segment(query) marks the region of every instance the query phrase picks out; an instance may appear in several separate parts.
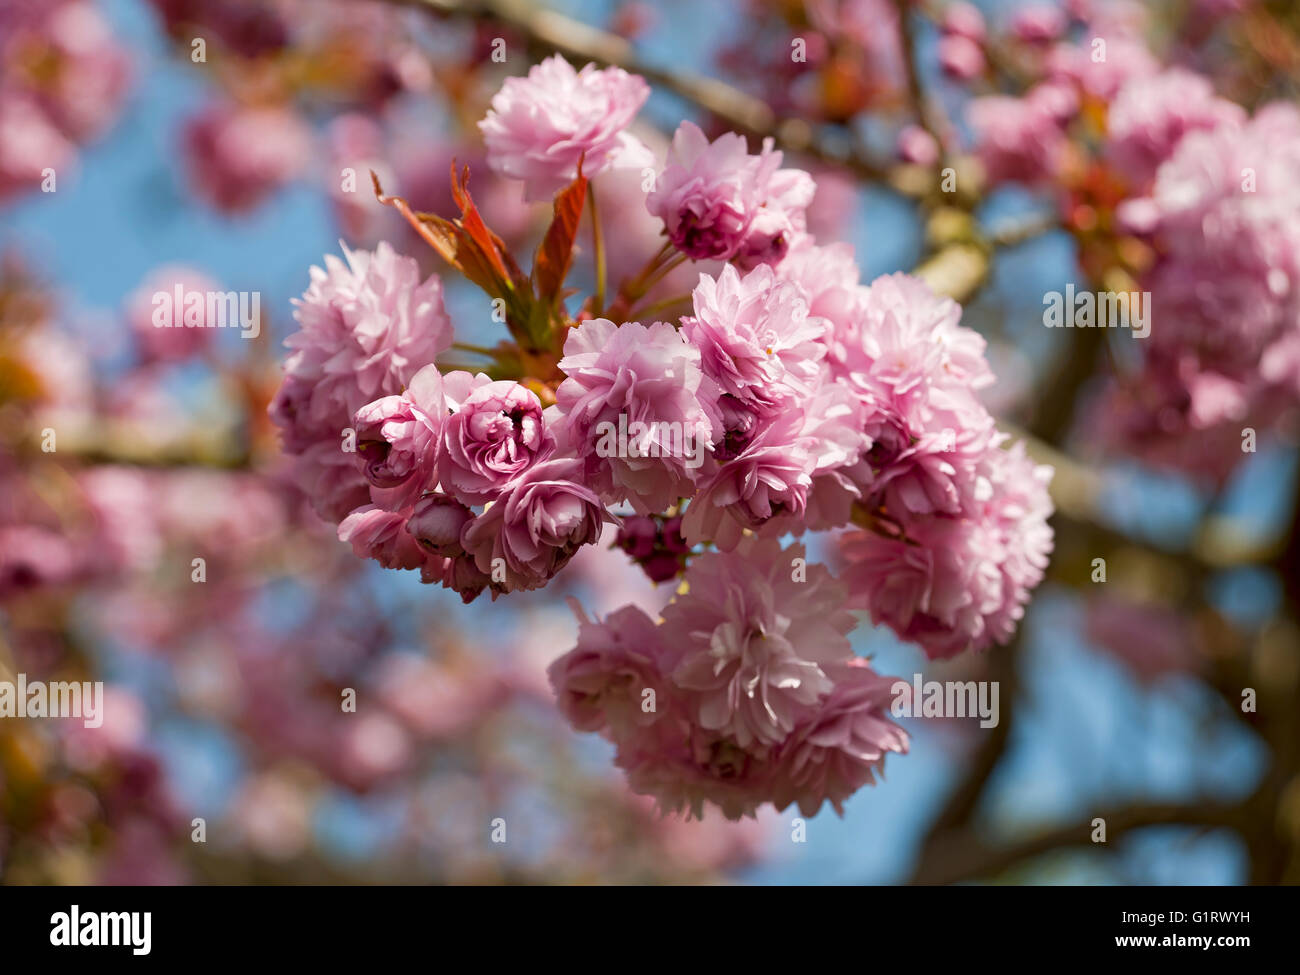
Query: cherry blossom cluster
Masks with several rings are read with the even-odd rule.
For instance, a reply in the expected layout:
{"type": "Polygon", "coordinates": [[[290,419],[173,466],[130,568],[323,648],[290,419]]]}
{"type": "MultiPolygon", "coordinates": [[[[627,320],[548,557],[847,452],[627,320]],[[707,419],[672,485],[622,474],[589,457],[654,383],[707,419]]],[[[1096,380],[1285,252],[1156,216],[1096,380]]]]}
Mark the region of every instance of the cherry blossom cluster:
{"type": "MultiPolygon", "coordinates": [[[[1160,464],[1221,482],[1241,462],[1244,429],[1271,430],[1300,405],[1300,196],[1293,173],[1300,158],[1300,112],[1290,103],[1263,104],[1252,114],[1216,92],[1210,80],[1186,66],[1163,66],[1143,41],[1144,15],[1130,4],[1100,2],[1068,9],[1025,7],[1012,19],[1001,49],[992,44],[977,10],[961,3],[950,7],[944,22],[945,67],[952,76],[971,82],[984,73],[994,52],[1030,81],[1023,96],[979,95],[968,103],[975,148],[991,183],[1017,182],[1039,189],[1055,187],[1065,227],[1077,236],[1084,270],[1097,281],[1120,270],[1134,289],[1150,292],[1154,324],[1131,365],[1121,365],[1094,404],[1088,424],[1097,439],[1160,464]]],[[[1227,14],[1231,5],[1204,4],[1200,13],[1210,19],[1227,14]]]]}
{"type": "Polygon", "coordinates": [[[130,80],[130,59],[91,0],[8,0],[0,5],[0,200],[44,184],[46,192],[58,185],[47,182],[51,172],[56,178],[75,163],[78,146],[96,138],[118,114],[130,80]]]}
{"type": "MultiPolygon", "coordinates": [[[[179,148],[192,194],[222,214],[247,214],[294,180],[312,176],[315,133],[307,120],[319,113],[319,106],[365,110],[368,118],[381,115],[389,104],[403,94],[428,92],[433,78],[428,61],[412,40],[401,10],[383,3],[357,3],[349,0],[151,0],[164,31],[183,58],[218,84],[219,96],[185,119],[179,130],[179,148]],[[206,66],[221,66],[215,73],[206,66]]],[[[325,182],[337,192],[337,178],[325,182]]]]}
{"type": "Polygon", "coordinates": [[[549,671],[563,710],[577,728],[607,734],[633,787],[672,809],[699,815],[709,802],[734,819],[768,802],[813,812],[873,781],[887,753],[906,751],[906,736],[888,719],[891,682],[854,657],[848,638],[860,609],[938,658],[1008,640],[1043,574],[1052,543],[1047,470],[1006,444],[977,393],[994,382],[980,335],[960,324],[961,307],[904,273],[863,284],[850,247],[815,242],[805,219],[817,183],[767,142],[756,153],[734,132],[711,140],[684,121],[661,164],[630,127],[650,89],[618,68],[576,70],[558,55],[505,83],[481,125],[491,169],[521,183],[525,200],[553,200],[553,218],[527,275],[476,209],[463,172],[452,172],[456,219],[419,213],[375,187],[444,259],[492,298],[511,337],[492,349],[455,344],[440,281],[387,245],[328,258],[295,308],[299,326],[271,412],[314,505],[357,553],[473,598],[543,588],[578,552],[617,525],[616,543],[656,581],[680,583],[660,622],[633,606],[582,624],[579,644],[549,671]],[[596,287],[579,306],[564,290],[587,200],[611,173],[647,170],[643,207],[662,224],[661,248],[606,295],[599,227],[593,235],[596,287]],[[783,537],[837,530],[845,567],[839,581],[783,537]],[[652,301],[667,274],[694,262],[691,293],[652,301]],[[448,361],[459,348],[491,358],[481,372],[448,361]]]}

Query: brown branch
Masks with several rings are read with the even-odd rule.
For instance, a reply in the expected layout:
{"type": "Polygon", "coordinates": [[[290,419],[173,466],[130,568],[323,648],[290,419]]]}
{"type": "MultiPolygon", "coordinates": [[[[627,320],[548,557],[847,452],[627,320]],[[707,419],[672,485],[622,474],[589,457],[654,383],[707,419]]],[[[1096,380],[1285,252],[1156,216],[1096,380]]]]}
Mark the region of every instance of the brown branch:
{"type": "Polygon", "coordinates": [[[1249,802],[1235,805],[1204,802],[1191,802],[1184,804],[1136,804],[1099,811],[1078,822],[1067,825],[1034,830],[1023,840],[1006,844],[990,844],[980,832],[970,827],[943,832],[927,845],[908,882],[917,885],[932,885],[991,878],[1022,863],[1052,852],[1072,848],[1113,849],[1113,842],[1139,829],[1155,826],[1170,825],[1246,830],[1251,822],[1249,802]],[[1105,820],[1106,844],[1092,842],[1093,821],[1098,818],[1105,820]]]}
{"type": "Polygon", "coordinates": [[[987,233],[988,243],[995,248],[1014,247],[1040,236],[1061,228],[1060,216],[1054,212],[1036,214],[1017,219],[1005,221],[990,229],[987,233]]]}
{"type": "Polygon", "coordinates": [[[442,15],[494,21],[572,59],[620,67],[674,93],[740,130],[758,137],[772,137],[780,148],[844,168],[874,181],[891,182],[890,169],[851,149],[840,149],[817,137],[810,125],[801,119],[780,119],[765,102],[713,77],[657,68],[642,61],[626,39],[572,19],[526,0],[393,0],[407,5],[425,9],[442,15]]]}
{"type": "Polygon", "coordinates": [[[943,808],[933,821],[927,833],[925,847],[939,840],[945,832],[962,826],[973,816],[987,784],[1006,751],[1010,739],[1019,688],[1019,657],[1023,639],[1023,629],[1019,629],[1010,644],[990,650],[990,667],[987,679],[999,686],[999,699],[1006,703],[1001,707],[999,723],[985,733],[964,768],[962,779],[950,794],[943,808]]]}
{"type": "Polygon", "coordinates": [[[917,61],[917,47],[911,20],[914,5],[908,0],[894,0],[909,96],[919,124],[934,140],[940,155],[935,168],[940,169],[945,165],[946,145],[943,135],[946,127],[939,117],[935,105],[926,97],[917,61]]]}

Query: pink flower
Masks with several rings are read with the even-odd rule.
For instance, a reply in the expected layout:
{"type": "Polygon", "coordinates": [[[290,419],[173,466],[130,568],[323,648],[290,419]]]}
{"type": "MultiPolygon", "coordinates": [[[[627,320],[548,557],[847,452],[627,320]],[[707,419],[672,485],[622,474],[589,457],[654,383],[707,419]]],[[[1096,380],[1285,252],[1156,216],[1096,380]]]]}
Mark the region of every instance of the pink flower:
{"type": "Polygon", "coordinates": [[[1149,198],[1127,201],[1126,210],[1138,208],[1161,257],[1141,283],[1151,294],[1150,306],[1159,310],[1143,347],[1143,371],[1110,399],[1106,429],[1110,437],[1157,463],[1220,479],[1242,458],[1239,450],[1225,448],[1245,425],[1270,427],[1300,393],[1294,353],[1300,310],[1300,199],[1292,174],[1300,163],[1300,112],[1287,103],[1262,107],[1251,121],[1238,123],[1228,116],[1212,129],[1186,132],[1158,170],[1149,198]]]}
{"type": "Polygon", "coordinates": [[[408,389],[400,395],[384,397],[362,407],[355,415],[358,455],[364,463],[364,472],[367,479],[378,491],[372,492],[378,504],[390,511],[410,507],[423,491],[433,486],[445,410],[441,376],[436,365],[428,365],[415,374],[408,389]]]}
{"type": "Polygon", "coordinates": [[[872,442],[866,421],[870,411],[863,401],[846,386],[827,381],[802,406],[805,419],[801,435],[809,460],[809,473],[812,480],[801,518],[796,518],[794,510],[783,510],[779,521],[767,527],[767,531],[787,530],[799,534],[808,529],[819,531],[840,527],[848,522],[853,504],[863,497],[859,484],[870,480],[864,454],[872,442]]]}
{"type": "Polygon", "coordinates": [[[913,124],[905,127],[899,134],[897,143],[899,156],[903,161],[925,166],[932,166],[938,161],[940,153],[938,142],[927,131],[918,125],[913,124]]]}
{"type": "Polygon", "coordinates": [[[1052,532],[1046,521],[1053,509],[1047,491],[1052,469],[1032,464],[1020,443],[1007,452],[993,440],[980,466],[978,506],[964,517],[931,516],[906,521],[906,537],[862,531],[844,537],[843,553],[848,566],[844,575],[855,607],[868,610],[875,622],[888,624],[903,639],[917,642],[931,658],[948,658],[969,648],[978,650],[1010,639],[1032,588],[1041,581],[1052,545],[1052,532]]]}
{"type": "Polygon", "coordinates": [[[603,621],[591,621],[579,612],[580,626],[577,646],[550,664],[547,673],[561,712],[578,731],[609,732],[618,738],[635,727],[651,724],[658,718],[657,704],[666,682],[657,663],[663,652],[659,630],[654,621],[638,608],[629,605],[611,614],[603,621]]]}
{"type": "Polygon", "coordinates": [[[1055,40],[1063,34],[1068,24],[1066,14],[1057,7],[1040,3],[1033,3],[1020,8],[1014,13],[1011,23],[1011,31],[1017,38],[1028,43],[1041,44],[1055,40]]]}
{"type": "Polygon", "coordinates": [[[941,68],[947,76],[960,81],[969,81],[982,75],[987,67],[985,55],[980,43],[965,36],[954,34],[942,36],[938,43],[938,55],[941,68]]]}
{"type": "Polygon", "coordinates": [[[581,483],[581,462],[571,458],[559,458],[536,464],[503,487],[500,497],[462,531],[462,543],[479,571],[490,578],[494,591],[503,592],[539,588],[563,568],[581,546],[598,541],[606,515],[597,495],[581,483]]]}
{"type": "Polygon", "coordinates": [[[893,681],[876,676],[864,662],[853,659],[846,635],[855,622],[844,606],[844,591],[823,568],[803,566],[801,546],[783,550],[776,542],[752,539],[735,555],[706,554],[690,571],[687,591],[666,608],[658,628],[643,612],[629,606],[596,625],[583,618],[578,646],[552,665],[550,673],[562,710],[577,729],[600,732],[616,744],[616,764],[625,771],[632,791],[654,797],[662,811],[702,818],[706,804],[716,805],[729,820],[752,815],[767,801],[783,808],[796,801],[805,814],[813,814],[828,799],[840,813],[846,796],[874,779],[887,751],[906,752],[907,737],[885,717],[893,681]]]}
{"type": "Polygon", "coordinates": [[[701,349],[703,370],[724,391],[743,401],[771,404],[795,394],[806,395],[817,384],[828,322],[809,314],[809,304],[798,287],[777,278],[770,266],[762,265],[742,277],[732,266],[724,267],[716,280],[703,273],[693,294],[694,316],[683,320],[683,333],[691,344],[701,349]]]}
{"type": "Polygon", "coordinates": [[[851,476],[875,506],[883,505],[896,516],[941,512],[952,515],[969,509],[977,483],[976,469],[986,452],[993,429],[992,418],[973,393],[994,382],[984,354],[985,342],[979,334],[960,325],[960,306],[936,295],[923,282],[906,274],[883,276],[858,293],[856,306],[831,341],[830,374],[858,396],[863,406],[867,469],[855,468],[851,476]]]}
{"type": "Polygon", "coordinates": [[[170,265],[154,269],[127,299],[125,313],[142,360],[149,362],[167,362],[182,361],[199,354],[209,346],[212,338],[211,324],[204,319],[197,327],[183,327],[183,306],[174,306],[174,292],[179,287],[183,296],[192,293],[203,295],[221,290],[211,278],[199,271],[180,265],[170,265]],[[159,307],[154,298],[165,293],[175,319],[161,326],[156,323],[155,314],[159,307]]]}
{"type": "Polygon", "coordinates": [[[837,243],[824,246],[815,245],[805,239],[789,252],[776,270],[778,277],[798,285],[808,303],[810,316],[826,319],[831,327],[826,339],[830,359],[834,360],[836,353],[835,338],[853,333],[862,298],[866,290],[860,283],[860,274],[852,246],[846,243],[837,243]]]}
{"type": "Polygon", "coordinates": [[[416,260],[398,254],[387,244],[382,242],[374,252],[344,250],[346,262],[328,254],[323,269],[312,267],[310,288],[295,303],[294,315],[300,327],[285,343],[292,351],[285,363],[286,376],[306,385],[300,392],[271,412],[281,427],[323,429],[335,438],[358,408],[381,396],[400,393],[412,376],[452,344],[452,326],[444,310],[441,280],[434,274],[421,282],[416,260]]]}
{"type": "Polygon", "coordinates": [[[724,736],[702,730],[677,712],[665,710],[658,721],[618,741],[615,763],[626,772],[629,787],[636,793],[655,797],[662,814],[683,814],[701,820],[706,802],[715,805],[727,819],[753,818],[758,808],[772,796],[773,786],[768,750],[748,751],[724,736]]]}
{"type": "Polygon", "coordinates": [[[374,559],[387,569],[422,569],[427,581],[441,576],[444,560],[426,552],[405,528],[411,511],[386,511],[370,504],[358,508],[345,517],[338,527],[338,539],[350,544],[357,557],[374,559]]]}
{"type": "Polygon", "coordinates": [[[1211,84],[1202,77],[1184,69],[1172,68],[1154,77],[1142,78],[1124,85],[1109,110],[1107,121],[1108,149],[1118,167],[1136,186],[1148,185],[1160,164],[1172,155],[1180,140],[1190,131],[1214,129],[1222,125],[1237,129],[1245,122],[1246,113],[1240,106],[1215,96],[1211,84]]]}
{"type": "Polygon", "coordinates": [[[354,454],[343,450],[341,440],[326,439],[312,443],[294,457],[291,472],[292,479],[311,504],[313,510],[323,519],[336,524],[354,509],[371,503],[371,487],[359,467],[354,454]]]}
{"type": "Polygon", "coordinates": [[[62,180],[75,163],[75,146],[95,138],[118,117],[130,80],[130,59],[93,3],[88,0],[61,0],[44,4],[8,2],[0,12],[0,200],[41,184],[48,168],[62,180]]]}
{"type": "Polygon", "coordinates": [[[627,553],[631,560],[638,564],[652,582],[661,583],[673,578],[681,572],[683,567],[683,557],[690,549],[681,534],[682,519],[678,517],[665,519],[641,516],[624,517],[615,538],[615,545],[627,553]]]}
{"type": "Polygon", "coordinates": [[[959,35],[981,43],[986,37],[986,26],[982,12],[973,4],[963,0],[945,6],[941,27],[945,34],[959,35]]]}
{"type": "Polygon", "coordinates": [[[460,539],[465,527],[474,517],[470,509],[449,495],[432,493],[426,495],[415,502],[407,523],[407,531],[427,550],[449,558],[464,555],[460,539]]]}
{"type": "Polygon", "coordinates": [[[733,738],[741,748],[779,744],[834,687],[824,668],[833,663],[852,656],[848,635],[856,621],[845,609],[845,591],[821,565],[804,566],[805,551],[800,544],[784,549],[774,540],[750,540],[730,555],[707,553],[692,560],[685,579],[690,589],[664,609],[661,636],[672,660],[671,678],[694,722],[704,729],[733,738]]]}
{"type": "Polygon", "coordinates": [[[630,516],[623,519],[619,527],[615,544],[624,550],[633,560],[640,560],[648,557],[654,552],[659,529],[655,518],[644,516],[630,516]]]}
{"type": "Polygon", "coordinates": [[[45,170],[49,168],[62,175],[75,161],[75,147],[50,120],[33,99],[17,91],[0,90],[0,200],[40,185],[45,170]]]}
{"type": "MultiPolygon", "coordinates": [[[[454,557],[449,560],[444,573],[443,583],[445,587],[453,590],[459,594],[465,604],[471,603],[488,588],[492,580],[489,576],[478,569],[472,555],[468,554],[454,557]]],[[[494,587],[493,599],[496,599],[496,587],[494,587]]]]}
{"type": "Polygon", "coordinates": [[[294,178],[305,168],[311,153],[310,131],[293,112],[280,108],[260,108],[218,104],[207,108],[187,123],[183,131],[183,147],[194,191],[214,207],[234,214],[250,210],[264,200],[269,194],[294,178]]]}
{"type": "Polygon", "coordinates": [[[696,260],[737,258],[744,268],[779,261],[795,237],[806,229],[805,211],[812,202],[816,187],[810,175],[798,169],[779,169],[783,154],[772,149],[771,139],[765,141],[760,155],[751,157],[744,137],[726,132],[711,144],[695,124],[683,121],[675,134],[668,160],[646,202],[649,212],[662,220],[670,241],[678,250],[696,260]]]}
{"type": "Polygon", "coordinates": [[[979,157],[992,181],[1018,181],[1032,184],[1052,178],[1063,163],[1068,141],[1062,128],[1056,88],[1046,89],[1046,98],[1037,87],[1021,98],[998,95],[984,96],[971,100],[968,119],[974,132],[979,157]]]}
{"type": "Polygon", "coordinates": [[[589,178],[613,166],[650,166],[649,153],[639,141],[624,131],[647,99],[650,90],[643,79],[615,67],[598,69],[590,63],[577,72],[558,53],[531,68],[527,78],[508,78],[493,99],[490,112],[479,125],[487,147],[489,164],[495,172],[525,182],[525,197],[530,201],[547,199],[576,178],[580,159],[584,176],[589,178]]]}
{"type": "Polygon", "coordinates": [[[1129,33],[1109,31],[1101,38],[1106,41],[1105,57],[1099,60],[1094,56],[1098,50],[1090,44],[1083,46],[1070,43],[1057,43],[1048,53],[1046,62],[1049,78],[1071,82],[1086,92],[1109,102],[1123,86],[1131,80],[1152,76],[1160,71],[1161,65],[1140,38],[1129,33]]]}
{"type": "Polygon", "coordinates": [[[745,529],[758,529],[777,514],[790,514],[798,519],[804,512],[815,466],[813,438],[806,433],[808,418],[802,408],[788,407],[758,425],[757,431],[738,455],[722,464],[700,480],[698,493],[691,499],[683,520],[683,535],[691,545],[712,540],[722,551],[730,551],[739,544],[745,529]]]}
{"type": "Polygon", "coordinates": [[[40,53],[46,60],[45,72],[53,72],[45,80],[41,91],[47,109],[58,126],[78,141],[83,142],[96,137],[117,117],[128,89],[131,75],[131,56],[118,42],[110,27],[93,4],[84,0],[45,4],[45,21],[42,40],[50,46],[40,53]]]}
{"type": "Polygon", "coordinates": [[[978,468],[995,433],[993,418],[986,413],[973,411],[966,414],[953,414],[953,425],[940,430],[912,429],[888,413],[868,426],[874,444],[865,457],[873,473],[863,487],[873,503],[900,517],[935,514],[956,515],[971,509],[979,492],[978,468]]]}
{"type": "MultiPolygon", "coordinates": [[[[769,175],[762,188],[763,202],[732,260],[744,271],[762,264],[777,264],[782,260],[792,246],[804,236],[807,228],[806,212],[812,203],[817,189],[815,182],[808,173],[797,169],[777,169],[769,175]]],[[[780,159],[782,153],[776,152],[775,156],[780,159]]]]}
{"type": "Polygon", "coordinates": [[[729,259],[742,245],[763,199],[762,192],[768,175],[779,165],[780,156],[750,157],[744,136],[726,132],[711,144],[696,124],[682,121],[674,136],[668,160],[645,203],[649,212],[663,221],[668,238],[678,250],[696,260],[729,259]]]}
{"type": "Polygon", "coordinates": [[[482,503],[495,499],[507,482],[550,454],[556,441],[544,422],[542,408],[536,394],[514,381],[493,381],[484,374],[472,375],[466,372],[453,372],[444,377],[444,390],[449,414],[442,423],[443,450],[439,463],[439,472],[443,487],[467,503],[482,503]]]}
{"type": "Polygon", "coordinates": [[[703,463],[713,435],[715,413],[707,401],[717,398],[700,367],[700,354],[673,326],[662,322],[646,326],[632,321],[618,326],[605,319],[593,319],[568,333],[559,367],[568,377],[556,390],[556,405],[570,448],[585,460],[586,482],[611,504],[627,498],[642,513],[658,512],[694,492],[693,476],[703,463]]]}
{"type": "Polygon", "coordinates": [[[894,678],[877,675],[862,658],[827,667],[836,684],[814,716],[802,723],[782,746],[777,759],[773,787],[773,803],[779,811],[795,803],[804,817],[814,815],[827,800],[839,815],[843,815],[843,802],[864,785],[874,784],[876,774],[881,774],[887,753],[907,754],[909,736],[889,718],[894,678]]]}
{"type": "Polygon", "coordinates": [[[416,373],[450,345],[453,330],[443,308],[441,283],[435,275],[421,283],[415,259],[399,256],[384,242],[374,252],[344,250],[348,263],[328,255],[325,270],[313,267],[311,287],[294,305],[300,329],[285,341],[292,350],[285,363],[285,378],[269,409],[273,422],[281,428],[286,452],[301,455],[297,477],[300,483],[314,485],[313,503],[324,517],[338,520],[338,505],[323,502],[324,493],[352,493],[355,485],[365,483],[343,448],[343,435],[357,409],[382,396],[399,394],[416,373]],[[323,478],[347,473],[350,485],[337,492],[320,483],[323,478]]]}
{"type": "Polygon", "coordinates": [[[1299,280],[1300,257],[1294,246],[1300,232],[1293,220],[1300,203],[1300,191],[1286,175],[1300,156],[1300,113],[1291,104],[1277,103],[1263,107],[1244,128],[1226,124],[1209,131],[1192,132],[1180,141],[1172,159],[1159,170],[1152,197],[1160,212],[1158,232],[1167,250],[1181,259],[1202,255],[1230,260],[1265,280],[1275,268],[1284,276],[1273,274],[1276,292],[1285,293],[1299,280]],[[1253,190],[1242,189],[1247,169],[1254,173],[1253,190]]]}
{"type": "Polygon", "coordinates": [[[923,406],[937,391],[954,398],[989,386],[995,381],[985,358],[986,342],[978,332],[960,325],[961,308],[953,300],[935,294],[923,280],[903,273],[879,277],[858,295],[857,309],[846,328],[838,329],[832,338],[831,373],[878,401],[890,401],[904,406],[904,413],[923,406]]]}

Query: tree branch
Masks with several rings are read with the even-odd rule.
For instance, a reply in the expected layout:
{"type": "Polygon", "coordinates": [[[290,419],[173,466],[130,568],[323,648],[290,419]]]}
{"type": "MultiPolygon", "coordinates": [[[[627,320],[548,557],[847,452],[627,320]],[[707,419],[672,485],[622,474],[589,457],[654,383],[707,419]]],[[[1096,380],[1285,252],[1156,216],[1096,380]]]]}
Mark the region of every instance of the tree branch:
{"type": "Polygon", "coordinates": [[[425,9],[442,15],[494,21],[572,59],[620,67],[674,93],[723,120],[736,129],[758,137],[771,137],[785,151],[805,154],[820,161],[845,168],[873,181],[891,182],[890,169],[847,147],[841,149],[816,136],[811,126],[801,119],[779,119],[765,102],[715,78],[680,71],[659,69],[641,60],[627,39],[572,19],[526,0],[393,0],[398,3],[425,9]]]}
{"type": "Polygon", "coordinates": [[[935,107],[927,98],[921,80],[917,59],[916,42],[911,20],[913,5],[909,0],[893,0],[897,18],[909,94],[915,114],[920,125],[934,140],[939,152],[939,159],[935,168],[942,168],[947,154],[945,141],[943,136],[945,128],[937,114],[935,107]]]}
{"type": "Polygon", "coordinates": [[[908,883],[920,885],[946,884],[993,877],[1021,863],[1054,851],[1072,848],[1112,849],[1114,841],[1142,828],[1165,825],[1179,825],[1242,830],[1249,824],[1248,805],[1191,802],[1184,804],[1137,804],[1099,811],[1078,822],[1064,826],[1044,828],[1015,843],[996,845],[988,843],[978,831],[971,827],[943,832],[927,845],[908,883]],[[1106,844],[1092,842],[1093,819],[1105,820],[1106,844]]]}

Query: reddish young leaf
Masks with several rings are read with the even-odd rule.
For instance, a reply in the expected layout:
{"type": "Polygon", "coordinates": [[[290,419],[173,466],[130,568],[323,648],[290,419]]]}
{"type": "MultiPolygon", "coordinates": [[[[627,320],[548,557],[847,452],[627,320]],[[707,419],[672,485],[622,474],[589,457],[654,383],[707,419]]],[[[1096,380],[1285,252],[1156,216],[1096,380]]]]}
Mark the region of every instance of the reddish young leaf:
{"type": "Polygon", "coordinates": [[[585,201],[588,180],[583,176],[579,167],[578,177],[555,198],[553,219],[535,255],[532,276],[538,298],[552,308],[560,299],[562,286],[572,264],[573,248],[585,201]]]}
{"type": "Polygon", "coordinates": [[[419,235],[447,262],[458,269],[464,271],[458,259],[457,235],[454,228],[447,228],[444,221],[414,212],[404,198],[384,194],[379,178],[375,172],[371,171],[373,185],[377,199],[383,205],[391,206],[399,212],[419,235]]]}
{"type": "Polygon", "coordinates": [[[485,261],[498,276],[511,287],[525,289],[527,281],[521,270],[511,256],[503,240],[488,228],[478,211],[468,191],[469,167],[463,167],[459,180],[454,161],[451,167],[452,197],[463,214],[458,223],[483,255],[485,261]]]}
{"type": "Polygon", "coordinates": [[[371,173],[377,197],[382,204],[393,206],[434,250],[467,278],[491,296],[511,299],[527,297],[527,280],[505,251],[503,242],[486,228],[468,195],[456,182],[453,167],[453,188],[458,203],[466,210],[473,233],[460,220],[449,220],[436,215],[415,212],[403,198],[384,194],[377,176],[371,173]]]}

